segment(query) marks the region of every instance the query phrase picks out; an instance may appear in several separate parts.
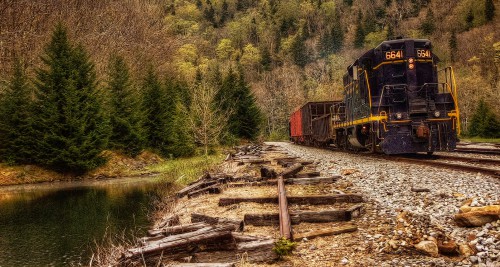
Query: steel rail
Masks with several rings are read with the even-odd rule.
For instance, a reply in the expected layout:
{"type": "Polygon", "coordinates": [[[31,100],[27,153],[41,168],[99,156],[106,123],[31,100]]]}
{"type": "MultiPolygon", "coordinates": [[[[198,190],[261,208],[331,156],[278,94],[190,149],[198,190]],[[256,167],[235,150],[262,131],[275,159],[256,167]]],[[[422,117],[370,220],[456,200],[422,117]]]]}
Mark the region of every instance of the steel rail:
{"type": "Polygon", "coordinates": [[[285,186],[283,177],[281,174],[278,179],[278,193],[279,209],[280,229],[280,233],[281,237],[289,240],[293,240],[293,238],[291,228],[291,221],[289,212],[288,207],[288,203],[287,199],[285,186]]]}

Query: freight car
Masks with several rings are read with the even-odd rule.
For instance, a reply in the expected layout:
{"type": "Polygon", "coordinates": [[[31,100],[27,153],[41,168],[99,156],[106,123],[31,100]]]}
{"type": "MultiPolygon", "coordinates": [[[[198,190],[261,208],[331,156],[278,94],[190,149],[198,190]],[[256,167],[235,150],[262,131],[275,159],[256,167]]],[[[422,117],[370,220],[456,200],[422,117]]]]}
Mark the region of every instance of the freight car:
{"type": "Polygon", "coordinates": [[[316,146],[328,144],[332,142],[331,135],[332,137],[330,120],[331,114],[331,109],[334,104],[339,104],[339,101],[326,101],[322,102],[308,102],[292,114],[289,124],[290,136],[291,140],[296,143],[306,145],[316,145],[316,146]]]}
{"type": "MultiPolygon", "coordinates": [[[[452,67],[437,71],[438,56],[433,55],[431,41],[424,39],[398,39],[383,42],[377,47],[366,52],[347,68],[347,72],[344,76],[344,96],[342,101],[333,102],[328,112],[310,120],[322,118],[330,121],[326,125],[308,128],[309,132],[297,131],[296,124],[290,123],[291,140],[308,145],[315,144],[325,144],[348,150],[359,150],[364,149],[373,152],[377,151],[390,154],[426,152],[430,154],[436,151],[454,151],[457,140],[457,136],[460,132],[460,123],[456,89],[452,67]],[[323,136],[325,132],[329,133],[327,137],[323,136]],[[321,139],[315,139],[317,135],[321,139]]],[[[314,106],[316,102],[309,102],[307,106],[314,106]]]]}

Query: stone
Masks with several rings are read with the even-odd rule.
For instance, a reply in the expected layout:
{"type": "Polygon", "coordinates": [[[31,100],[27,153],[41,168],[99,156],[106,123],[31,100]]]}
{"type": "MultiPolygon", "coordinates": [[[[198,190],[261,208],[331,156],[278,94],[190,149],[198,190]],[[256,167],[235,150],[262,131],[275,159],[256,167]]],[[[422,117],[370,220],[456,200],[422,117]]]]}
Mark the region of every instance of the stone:
{"type": "Polygon", "coordinates": [[[432,241],[424,240],[426,241],[422,241],[415,245],[415,248],[419,251],[425,254],[429,255],[433,257],[437,257],[439,256],[439,252],[438,247],[436,243],[432,241]]]}
{"type": "Polygon", "coordinates": [[[469,245],[465,244],[460,244],[458,247],[459,253],[464,256],[469,256],[473,254],[473,252],[471,248],[470,249],[469,245]]]}
{"type": "Polygon", "coordinates": [[[452,240],[444,241],[439,240],[437,243],[439,253],[446,255],[454,255],[458,253],[458,247],[455,241],[452,240]]]}
{"type": "MultiPolygon", "coordinates": [[[[457,214],[453,217],[458,226],[467,227],[473,227],[482,226],[488,223],[490,223],[500,219],[500,205],[488,205],[490,206],[476,207],[471,207],[468,211],[457,214]]],[[[462,212],[462,207],[461,210],[462,212]]]]}
{"type": "Polygon", "coordinates": [[[341,261],[342,264],[344,265],[350,262],[348,260],[347,258],[343,258],[341,261]]]}
{"type": "Polygon", "coordinates": [[[469,259],[471,262],[472,263],[477,263],[479,259],[477,256],[470,256],[469,259]]]}

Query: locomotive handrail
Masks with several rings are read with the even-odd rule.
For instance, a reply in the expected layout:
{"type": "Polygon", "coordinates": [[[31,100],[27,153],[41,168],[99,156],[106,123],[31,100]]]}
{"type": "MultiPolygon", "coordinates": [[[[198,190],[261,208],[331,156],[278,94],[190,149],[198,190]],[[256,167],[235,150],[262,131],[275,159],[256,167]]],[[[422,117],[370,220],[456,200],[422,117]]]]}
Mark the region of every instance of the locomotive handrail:
{"type": "Polygon", "coordinates": [[[458,100],[456,81],[453,69],[451,66],[445,68],[437,71],[440,72],[444,72],[446,83],[445,81],[446,87],[451,95],[455,105],[455,110],[452,110],[448,115],[456,118],[457,130],[457,134],[460,135],[461,130],[460,113],[458,104],[458,100]],[[450,81],[448,83],[448,77],[450,81]],[[451,87],[450,85],[451,82],[451,87]]]}

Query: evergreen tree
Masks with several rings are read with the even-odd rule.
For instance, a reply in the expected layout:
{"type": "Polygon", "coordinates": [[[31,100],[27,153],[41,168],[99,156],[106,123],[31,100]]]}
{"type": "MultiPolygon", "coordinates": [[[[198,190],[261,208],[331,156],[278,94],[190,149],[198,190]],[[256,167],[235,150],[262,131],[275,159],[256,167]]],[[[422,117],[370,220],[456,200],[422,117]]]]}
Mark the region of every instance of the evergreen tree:
{"type": "Polygon", "coordinates": [[[144,147],[145,138],[142,126],[142,118],[140,97],[134,89],[133,83],[130,78],[128,66],[123,58],[119,56],[115,56],[111,58],[109,66],[108,90],[110,95],[110,120],[112,131],[109,143],[109,147],[113,149],[117,149],[122,151],[129,155],[134,156],[138,155],[144,147]]]}
{"type": "Polygon", "coordinates": [[[357,48],[362,48],[364,45],[365,33],[360,19],[358,22],[356,28],[355,34],[354,47],[357,48]]]}
{"type": "Polygon", "coordinates": [[[391,40],[395,37],[394,34],[394,30],[392,24],[393,23],[388,23],[387,29],[387,33],[386,38],[387,40],[391,40]]]}
{"type": "Polygon", "coordinates": [[[252,18],[250,29],[249,39],[251,43],[255,45],[258,44],[259,40],[259,36],[258,35],[256,19],[254,18],[252,18]]]}
{"type": "Polygon", "coordinates": [[[458,43],[455,31],[453,30],[450,37],[449,41],[449,45],[450,57],[451,62],[455,62],[456,58],[456,55],[458,51],[458,43]]]}
{"type": "Polygon", "coordinates": [[[33,139],[32,133],[31,108],[31,89],[22,66],[19,60],[15,59],[12,77],[7,88],[0,97],[0,160],[5,162],[14,163],[30,163],[33,159],[32,143],[33,139]]]}
{"type": "Polygon", "coordinates": [[[470,10],[469,8],[469,10],[466,17],[466,28],[467,26],[466,30],[470,30],[473,27],[474,15],[471,8],[470,10]]]}
{"type": "Polygon", "coordinates": [[[94,66],[87,54],[81,46],[74,47],[70,44],[65,27],[58,24],[52,36],[52,40],[46,48],[42,60],[45,66],[37,71],[36,93],[37,99],[34,110],[34,129],[37,142],[35,149],[35,161],[39,164],[58,171],[80,173],[93,169],[106,161],[101,154],[107,145],[110,133],[108,120],[104,114],[99,97],[94,66]]]}
{"type": "Polygon", "coordinates": [[[186,107],[181,99],[182,88],[184,85],[180,82],[172,78],[166,80],[166,100],[164,103],[165,109],[168,114],[167,121],[167,129],[168,135],[167,146],[166,148],[169,154],[175,157],[186,156],[191,156],[194,152],[194,142],[189,132],[187,124],[187,116],[186,107]]]}
{"type": "Polygon", "coordinates": [[[169,123],[169,115],[168,111],[165,107],[165,102],[167,101],[165,92],[159,80],[157,75],[152,66],[150,66],[147,71],[142,87],[142,91],[144,92],[143,101],[143,108],[145,115],[144,128],[146,132],[146,142],[148,147],[159,152],[162,156],[169,156],[168,148],[171,129],[168,129],[169,123]]]}
{"type": "Polygon", "coordinates": [[[436,26],[435,25],[435,21],[434,16],[432,10],[432,8],[429,8],[427,12],[426,17],[424,21],[421,25],[420,29],[424,35],[431,35],[435,30],[436,26]]]}
{"type": "Polygon", "coordinates": [[[293,62],[297,65],[301,67],[305,67],[309,60],[305,44],[305,39],[301,30],[300,32],[299,30],[293,39],[291,46],[291,54],[293,62]]]}
{"type": "Polygon", "coordinates": [[[468,132],[470,136],[477,136],[485,138],[500,138],[500,122],[495,113],[491,111],[490,107],[487,105],[483,99],[481,99],[475,112],[472,117],[468,132]]]}
{"type": "Polygon", "coordinates": [[[268,48],[266,47],[261,50],[262,51],[261,60],[261,65],[262,65],[264,70],[266,71],[270,71],[272,68],[272,60],[271,55],[268,48]]]}
{"type": "Polygon", "coordinates": [[[485,18],[487,22],[492,21],[494,17],[495,13],[495,7],[493,1],[494,0],[486,0],[485,3],[485,18]]]}
{"type": "Polygon", "coordinates": [[[250,87],[245,80],[243,70],[240,66],[237,80],[236,95],[240,99],[236,102],[236,106],[234,112],[234,118],[233,120],[237,122],[237,127],[233,130],[232,128],[234,134],[239,137],[253,140],[258,137],[260,131],[260,127],[262,119],[262,115],[260,110],[256,103],[255,97],[251,91],[250,87]]]}
{"type": "Polygon", "coordinates": [[[222,4],[222,9],[219,21],[219,25],[222,27],[226,21],[229,17],[230,15],[228,9],[228,4],[226,0],[224,0],[222,4]]]}
{"type": "Polygon", "coordinates": [[[365,17],[363,25],[363,30],[364,28],[365,35],[371,32],[375,32],[377,30],[377,26],[376,21],[374,15],[370,12],[368,12],[365,17]]]}
{"type": "Polygon", "coordinates": [[[210,0],[207,0],[206,2],[207,6],[204,11],[203,13],[206,20],[211,23],[214,27],[217,27],[217,24],[215,20],[215,10],[210,0]]]}
{"type": "Polygon", "coordinates": [[[324,34],[320,42],[321,46],[321,52],[322,56],[327,56],[328,54],[340,52],[343,47],[344,39],[344,34],[343,27],[340,20],[340,16],[337,10],[335,17],[332,27],[328,32],[324,34]]]}

